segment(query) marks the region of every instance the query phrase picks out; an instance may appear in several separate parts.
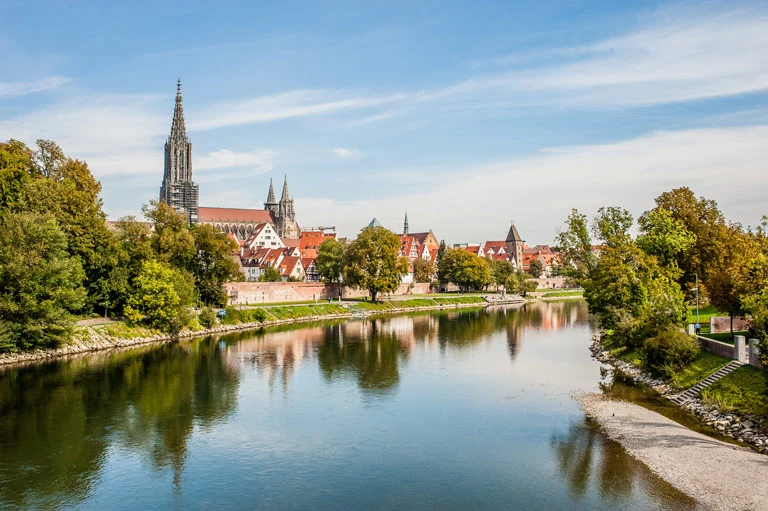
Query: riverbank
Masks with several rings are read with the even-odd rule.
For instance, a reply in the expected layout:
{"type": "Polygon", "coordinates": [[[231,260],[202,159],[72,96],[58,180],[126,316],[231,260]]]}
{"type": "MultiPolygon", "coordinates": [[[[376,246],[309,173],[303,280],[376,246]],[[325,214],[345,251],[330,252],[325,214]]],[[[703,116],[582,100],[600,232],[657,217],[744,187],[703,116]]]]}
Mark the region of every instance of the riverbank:
{"type": "Polygon", "coordinates": [[[751,510],[768,509],[768,465],[764,456],[748,449],[728,444],[688,429],[661,415],[634,404],[615,400],[596,394],[587,394],[577,399],[587,414],[599,424],[609,437],[617,441],[633,456],[644,463],[655,473],[681,491],[707,507],[720,510],[751,510]]]}
{"type": "MultiPolygon", "coordinates": [[[[344,308],[348,312],[315,315],[233,324],[218,324],[211,328],[196,330],[185,330],[175,336],[145,329],[138,329],[143,335],[128,337],[111,334],[109,330],[98,326],[86,327],[68,344],[54,349],[34,350],[25,352],[0,354],[0,366],[47,360],[84,353],[156,343],[170,342],[204,336],[222,334],[235,331],[256,329],[274,326],[323,320],[344,319],[374,315],[453,309],[485,307],[499,305],[524,303],[526,300],[511,297],[507,300],[497,300],[494,295],[492,299],[484,298],[484,302],[462,303],[444,303],[433,305],[393,306],[382,308],[368,309],[354,305],[343,304],[338,306],[344,308]]],[[[302,305],[288,305],[279,307],[282,309],[306,307],[302,305]]]]}
{"type": "Polygon", "coordinates": [[[674,405],[690,412],[705,424],[714,428],[727,437],[748,445],[760,453],[768,453],[768,418],[752,414],[738,413],[734,411],[723,411],[713,404],[705,402],[700,396],[696,396],[681,405],[673,399],[681,393],[681,389],[677,389],[671,386],[669,382],[649,375],[635,365],[615,357],[603,347],[600,336],[595,335],[590,346],[591,353],[596,360],[609,365],[625,374],[636,383],[644,385],[655,391],[674,405]]]}

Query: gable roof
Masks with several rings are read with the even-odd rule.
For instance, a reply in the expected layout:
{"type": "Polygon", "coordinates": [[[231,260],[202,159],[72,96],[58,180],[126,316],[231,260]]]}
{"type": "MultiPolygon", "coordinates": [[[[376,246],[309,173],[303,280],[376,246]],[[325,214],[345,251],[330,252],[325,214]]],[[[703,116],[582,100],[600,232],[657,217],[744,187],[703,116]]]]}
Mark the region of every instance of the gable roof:
{"type": "Polygon", "coordinates": [[[203,207],[199,207],[198,212],[198,220],[201,222],[214,222],[218,221],[229,222],[268,223],[274,223],[274,220],[270,212],[266,210],[233,208],[203,207]]]}

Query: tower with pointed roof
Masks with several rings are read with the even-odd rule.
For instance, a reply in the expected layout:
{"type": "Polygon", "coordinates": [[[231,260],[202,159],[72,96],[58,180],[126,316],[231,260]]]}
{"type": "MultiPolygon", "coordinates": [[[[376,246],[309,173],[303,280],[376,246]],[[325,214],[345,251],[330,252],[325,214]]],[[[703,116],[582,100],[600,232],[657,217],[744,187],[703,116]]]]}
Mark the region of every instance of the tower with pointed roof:
{"type": "Polygon", "coordinates": [[[272,180],[270,177],[270,182],[267,200],[265,201],[264,205],[264,209],[270,212],[276,220],[279,215],[279,204],[276,199],[272,180]]]}
{"type": "Polygon", "coordinates": [[[404,220],[403,235],[406,236],[409,234],[409,225],[407,212],[406,210],[404,220]]]}
{"type": "MultiPolygon", "coordinates": [[[[276,226],[278,233],[281,238],[298,238],[300,234],[300,230],[295,218],[294,202],[290,195],[286,176],[284,182],[280,201],[277,205],[276,226]]],[[[274,192],[270,184],[270,197],[268,197],[268,201],[272,200],[274,203],[274,192]]],[[[268,206],[265,202],[265,208],[268,206]]]]}
{"type": "Polygon", "coordinates": [[[180,79],[177,83],[177,91],[170,135],[165,144],[165,152],[164,175],[160,190],[160,200],[187,216],[188,220],[192,223],[196,223],[198,219],[198,185],[192,181],[192,145],[187,136],[183,112],[180,79]]]}
{"type": "Polygon", "coordinates": [[[517,270],[523,270],[523,244],[524,242],[520,236],[518,231],[515,226],[514,222],[512,222],[505,241],[506,249],[509,260],[514,264],[517,270]]]}

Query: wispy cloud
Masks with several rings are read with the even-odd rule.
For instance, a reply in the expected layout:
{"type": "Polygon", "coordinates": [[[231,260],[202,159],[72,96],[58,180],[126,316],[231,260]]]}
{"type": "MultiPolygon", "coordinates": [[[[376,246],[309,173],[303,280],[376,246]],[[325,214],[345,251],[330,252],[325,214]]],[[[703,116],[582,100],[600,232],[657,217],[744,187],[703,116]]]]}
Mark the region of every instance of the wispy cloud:
{"type": "Polygon", "coordinates": [[[277,153],[270,150],[262,150],[246,152],[237,152],[226,149],[219,150],[211,152],[197,159],[194,163],[194,169],[199,170],[209,170],[240,167],[246,167],[250,170],[259,173],[266,173],[273,169],[273,160],[277,153]]]}
{"type": "Polygon", "coordinates": [[[342,160],[353,160],[362,158],[363,154],[360,150],[356,148],[351,148],[339,147],[332,150],[333,154],[338,158],[342,160]]]}
{"type": "Polygon", "coordinates": [[[62,76],[52,76],[35,81],[25,82],[0,82],[0,97],[7,96],[17,96],[30,94],[44,91],[56,88],[70,81],[70,79],[62,76]]]}
{"type": "Polygon", "coordinates": [[[485,165],[469,165],[451,172],[452,179],[408,187],[409,193],[372,200],[338,201],[327,198],[296,198],[299,216],[337,225],[343,234],[354,235],[374,215],[391,228],[399,228],[402,211],[407,208],[413,229],[434,229],[437,235],[451,242],[477,242],[504,236],[510,219],[515,219],[523,236],[532,243],[549,243],[572,206],[591,213],[601,206],[619,204],[628,208],[636,215],[651,207],[654,196],[673,187],[695,185],[693,191],[718,201],[728,217],[752,225],[765,213],[764,190],[768,184],[764,163],[768,157],[768,125],[743,127],[653,132],[643,136],[611,144],[558,147],[545,150],[536,156],[485,165]],[[467,207],[435,207],[441,204],[483,205],[468,212],[467,207]],[[723,186],[723,175],[728,175],[728,186],[723,186]]]}

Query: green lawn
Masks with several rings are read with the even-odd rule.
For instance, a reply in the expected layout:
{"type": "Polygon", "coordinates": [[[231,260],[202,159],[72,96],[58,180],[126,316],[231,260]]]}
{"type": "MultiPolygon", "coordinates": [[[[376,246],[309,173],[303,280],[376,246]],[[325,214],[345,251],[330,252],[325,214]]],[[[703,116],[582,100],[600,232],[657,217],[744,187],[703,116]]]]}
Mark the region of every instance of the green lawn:
{"type": "Polygon", "coordinates": [[[704,389],[701,394],[704,401],[709,404],[715,405],[723,412],[733,411],[745,414],[768,415],[768,399],[765,375],[761,370],[751,366],[743,366],[709,387],[704,389]]]}
{"type": "Polygon", "coordinates": [[[728,364],[731,360],[727,358],[715,355],[703,350],[701,350],[697,358],[681,371],[673,375],[671,382],[674,387],[682,390],[690,387],[709,376],[721,368],[728,364]]]}
{"type": "MultiPolygon", "coordinates": [[[[727,314],[716,310],[713,306],[709,305],[705,307],[699,307],[699,323],[703,325],[708,324],[711,317],[714,316],[727,316],[727,314]]],[[[687,319],[687,323],[696,324],[696,309],[695,305],[693,306],[689,306],[689,314],[687,319]]]]}
{"type": "Polygon", "coordinates": [[[625,362],[630,363],[638,367],[641,365],[640,356],[639,350],[632,348],[622,347],[617,349],[609,352],[614,356],[625,362]]]}
{"type": "Polygon", "coordinates": [[[378,311],[399,308],[431,307],[439,305],[468,304],[485,304],[486,300],[481,296],[453,296],[451,297],[419,298],[413,298],[406,300],[399,300],[375,302],[362,302],[356,303],[353,307],[359,309],[370,311],[378,311]]]}
{"type": "Polygon", "coordinates": [[[541,293],[540,297],[548,297],[571,296],[582,296],[584,291],[581,289],[575,289],[571,290],[552,291],[542,290],[537,290],[536,293],[541,293]]]}

